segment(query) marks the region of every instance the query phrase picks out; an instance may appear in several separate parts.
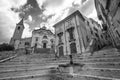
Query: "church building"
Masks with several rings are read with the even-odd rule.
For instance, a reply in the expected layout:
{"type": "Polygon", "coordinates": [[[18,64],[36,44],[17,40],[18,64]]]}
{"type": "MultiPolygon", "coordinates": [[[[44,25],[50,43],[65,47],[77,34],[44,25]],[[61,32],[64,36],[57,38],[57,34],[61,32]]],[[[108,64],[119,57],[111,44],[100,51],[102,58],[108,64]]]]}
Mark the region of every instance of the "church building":
{"type": "Polygon", "coordinates": [[[23,18],[16,26],[13,36],[11,39],[9,44],[14,46],[15,49],[25,49],[27,47],[31,48],[32,50],[33,48],[40,51],[42,50],[40,49],[49,50],[52,48],[54,48],[54,33],[50,30],[48,30],[44,25],[42,28],[38,29],[32,31],[32,37],[24,38],[22,38],[23,31],[25,27],[24,28],[24,24],[23,20],[24,22],[23,18]]]}
{"type": "Polygon", "coordinates": [[[36,52],[40,52],[44,50],[45,53],[48,49],[49,52],[49,50],[54,48],[54,37],[55,39],[54,34],[51,30],[46,29],[46,28],[44,25],[42,28],[35,30],[33,30],[32,34],[31,47],[34,47],[36,52]]]}

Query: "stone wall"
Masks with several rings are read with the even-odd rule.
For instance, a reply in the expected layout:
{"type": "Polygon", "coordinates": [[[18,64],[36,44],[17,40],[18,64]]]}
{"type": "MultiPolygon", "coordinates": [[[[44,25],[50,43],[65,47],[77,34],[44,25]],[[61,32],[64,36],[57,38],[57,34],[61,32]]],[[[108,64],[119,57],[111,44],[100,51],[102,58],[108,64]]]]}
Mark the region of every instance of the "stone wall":
{"type": "Polygon", "coordinates": [[[15,55],[15,51],[2,51],[4,52],[0,52],[0,60],[11,57],[11,56],[15,55]]]}

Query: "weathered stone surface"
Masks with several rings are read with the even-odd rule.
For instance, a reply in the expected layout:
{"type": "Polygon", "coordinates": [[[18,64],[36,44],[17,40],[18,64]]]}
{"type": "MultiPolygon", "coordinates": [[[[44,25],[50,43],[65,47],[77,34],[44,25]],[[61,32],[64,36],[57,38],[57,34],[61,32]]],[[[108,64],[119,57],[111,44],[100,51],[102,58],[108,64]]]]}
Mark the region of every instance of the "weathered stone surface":
{"type": "Polygon", "coordinates": [[[79,65],[76,67],[75,65],[73,68],[73,75],[69,74],[70,67],[69,69],[67,68],[61,69],[61,70],[56,67],[61,64],[65,64],[70,62],[69,58],[67,57],[60,58],[55,60],[54,57],[42,57],[46,55],[35,54],[27,55],[22,55],[11,60],[3,63],[0,63],[0,80],[36,80],[115,80],[120,79],[120,57],[114,54],[112,56],[112,52],[115,53],[117,53],[116,50],[103,50],[105,51],[101,51],[97,52],[91,56],[83,57],[79,55],[78,54],[73,56],[73,62],[76,63],[80,64],[84,64],[84,66],[79,65]],[[106,56],[109,54],[110,52],[110,56],[106,56]],[[100,54],[98,55],[97,54],[97,53],[100,54]],[[102,55],[103,56],[99,56],[100,55],[102,55]],[[102,54],[106,54],[104,55],[102,54]],[[96,58],[98,57],[100,58],[96,58]]]}

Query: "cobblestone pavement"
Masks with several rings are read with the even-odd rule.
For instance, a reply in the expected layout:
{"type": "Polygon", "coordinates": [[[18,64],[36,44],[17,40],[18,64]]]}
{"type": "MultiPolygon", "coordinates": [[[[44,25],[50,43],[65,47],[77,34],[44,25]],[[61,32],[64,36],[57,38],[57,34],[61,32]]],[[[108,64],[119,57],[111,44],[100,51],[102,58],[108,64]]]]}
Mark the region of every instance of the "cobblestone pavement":
{"type": "MultiPolygon", "coordinates": [[[[40,54],[22,55],[3,63],[0,63],[0,80],[120,80],[120,55],[117,49],[109,49],[107,50],[102,50],[98,52],[95,52],[92,56],[88,56],[84,57],[84,55],[77,55],[73,56],[73,59],[75,63],[83,64],[83,67],[78,66],[73,68],[74,75],[70,75],[68,69],[64,68],[61,70],[58,68],[57,68],[59,64],[64,64],[69,62],[69,58],[67,57],[62,57],[56,60],[55,61],[54,56],[52,56],[40,54]]],[[[85,54],[87,54],[86,52],[85,54]]]]}

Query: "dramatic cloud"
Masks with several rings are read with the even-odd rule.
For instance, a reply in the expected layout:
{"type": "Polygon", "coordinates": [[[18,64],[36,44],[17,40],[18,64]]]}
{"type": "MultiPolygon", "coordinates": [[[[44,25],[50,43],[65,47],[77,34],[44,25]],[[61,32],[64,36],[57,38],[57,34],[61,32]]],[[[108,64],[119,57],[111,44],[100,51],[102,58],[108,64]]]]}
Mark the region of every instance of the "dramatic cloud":
{"type": "Polygon", "coordinates": [[[1,0],[0,7],[0,29],[0,42],[8,42],[12,36],[17,23],[22,19],[20,18],[24,18],[24,21],[25,29],[22,37],[27,37],[31,36],[31,34],[32,30],[41,26],[46,25],[49,30],[50,28],[53,32],[54,30],[52,26],[57,22],[61,20],[67,16],[68,15],[75,11],[76,9],[80,10],[80,12],[84,15],[88,17],[93,18],[97,20],[95,7],[94,6],[94,0],[1,0]]]}
{"type": "Polygon", "coordinates": [[[12,36],[13,32],[13,31],[15,28],[16,23],[19,21],[19,17],[17,16],[20,14],[16,13],[13,12],[13,10],[12,12],[10,8],[13,7],[20,7],[20,6],[25,4],[26,2],[26,0],[1,0],[0,5],[0,43],[4,42],[8,42],[9,41],[11,36],[12,36]]]}
{"type": "MultiPolygon", "coordinates": [[[[76,10],[78,10],[85,16],[92,18],[97,19],[96,12],[94,4],[94,0],[55,0],[59,2],[57,3],[58,2],[53,3],[53,5],[51,2],[50,6],[47,2],[43,4],[48,4],[44,6],[45,10],[44,9],[43,14],[47,16],[52,15],[53,15],[51,18],[47,19],[47,25],[48,23],[50,27],[51,26],[57,22],[64,18],[68,15],[72,13],[76,10]],[[60,3],[60,5],[57,4],[60,3]],[[56,6],[55,4],[56,3],[56,6]]],[[[53,0],[52,0],[50,1],[55,1],[53,0]]]]}

